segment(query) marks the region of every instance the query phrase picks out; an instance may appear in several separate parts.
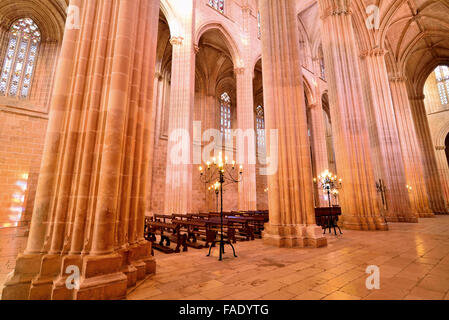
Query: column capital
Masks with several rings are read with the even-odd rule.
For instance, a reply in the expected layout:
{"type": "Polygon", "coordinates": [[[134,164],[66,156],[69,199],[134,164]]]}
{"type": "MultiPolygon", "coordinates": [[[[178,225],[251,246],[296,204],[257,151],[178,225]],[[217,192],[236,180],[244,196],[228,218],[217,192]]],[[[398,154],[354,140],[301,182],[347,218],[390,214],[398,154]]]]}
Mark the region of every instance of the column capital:
{"type": "Polygon", "coordinates": [[[173,46],[176,45],[182,45],[184,38],[180,36],[173,36],[172,38],[171,36],[170,42],[173,46]]]}
{"type": "Polygon", "coordinates": [[[321,19],[325,19],[330,16],[343,16],[350,15],[352,14],[351,5],[351,0],[319,0],[320,13],[321,19]]]}
{"type": "Polygon", "coordinates": [[[163,78],[161,73],[159,72],[155,72],[155,79],[158,79],[160,82],[162,79],[163,78]]]}
{"type": "Polygon", "coordinates": [[[251,14],[252,11],[250,6],[246,5],[242,6],[242,12],[245,13],[251,14]]]}
{"type": "Polygon", "coordinates": [[[235,74],[238,75],[243,75],[245,71],[245,68],[243,67],[238,67],[240,68],[235,68],[234,71],[235,74]]]}
{"type": "Polygon", "coordinates": [[[401,73],[397,72],[394,73],[389,75],[389,78],[390,82],[405,82],[407,79],[408,78],[401,73]]]}
{"type": "Polygon", "coordinates": [[[367,50],[361,51],[360,55],[362,58],[369,57],[385,56],[388,52],[388,51],[382,48],[378,47],[374,48],[372,48],[367,50]]]}
{"type": "Polygon", "coordinates": [[[445,151],[446,149],[446,147],[444,146],[437,146],[435,147],[436,151],[445,151]]]}
{"type": "Polygon", "coordinates": [[[200,49],[198,45],[194,44],[193,49],[196,56],[199,52],[200,50],[200,49]]]}

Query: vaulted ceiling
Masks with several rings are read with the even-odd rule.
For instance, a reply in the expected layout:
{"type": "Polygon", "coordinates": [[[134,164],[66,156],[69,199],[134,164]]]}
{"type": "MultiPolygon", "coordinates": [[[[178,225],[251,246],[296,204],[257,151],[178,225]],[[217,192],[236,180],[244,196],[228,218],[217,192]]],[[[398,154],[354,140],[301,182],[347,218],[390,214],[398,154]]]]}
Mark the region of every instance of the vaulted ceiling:
{"type": "MultiPolygon", "coordinates": [[[[355,33],[360,51],[381,48],[387,50],[387,64],[390,73],[395,76],[406,76],[417,90],[421,90],[428,75],[439,64],[449,62],[449,0],[351,0],[355,33]],[[366,28],[365,23],[369,16],[366,9],[371,5],[376,5],[380,10],[380,30],[370,31],[366,28]]],[[[299,17],[305,27],[309,36],[310,44],[312,48],[319,42],[320,37],[319,16],[317,0],[298,0],[297,9],[299,13],[299,17]]]]}
{"type": "Polygon", "coordinates": [[[210,30],[203,34],[198,44],[199,48],[196,61],[196,70],[197,84],[201,84],[209,95],[215,95],[219,91],[227,90],[232,96],[235,88],[234,65],[232,61],[232,57],[227,45],[227,41],[221,32],[217,30],[210,30]]]}
{"type": "MultiPolygon", "coordinates": [[[[380,5],[382,17],[381,32],[380,40],[384,42],[385,47],[388,51],[391,59],[397,65],[391,65],[391,71],[404,75],[417,86],[418,90],[422,89],[424,82],[428,75],[438,64],[449,60],[449,1],[445,0],[384,0],[375,2],[380,5]]],[[[374,1],[365,1],[367,3],[374,1]]]]}

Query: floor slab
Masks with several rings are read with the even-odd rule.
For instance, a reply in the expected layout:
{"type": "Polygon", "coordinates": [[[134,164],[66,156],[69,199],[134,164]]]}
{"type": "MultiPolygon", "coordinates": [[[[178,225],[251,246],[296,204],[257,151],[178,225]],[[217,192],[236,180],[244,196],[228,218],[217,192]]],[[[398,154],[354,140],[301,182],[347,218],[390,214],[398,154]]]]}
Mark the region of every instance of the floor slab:
{"type": "MultiPolygon", "coordinates": [[[[344,230],[344,235],[336,237],[327,235],[328,247],[316,249],[295,249],[277,248],[264,245],[262,240],[236,243],[238,258],[232,258],[228,247],[223,263],[218,261],[216,252],[210,257],[206,257],[207,249],[198,250],[192,249],[185,253],[166,255],[156,251],[157,273],[131,292],[127,299],[172,300],[180,299],[191,300],[214,300],[299,299],[327,300],[366,299],[449,299],[449,216],[438,216],[433,219],[420,219],[419,224],[390,223],[390,232],[371,232],[344,230]],[[380,273],[380,289],[369,290],[366,286],[366,268],[371,265],[379,266],[380,273]]],[[[24,233],[13,229],[1,229],[0,234],[0,289],[9,272],[14,270],[16,254],[25,248],[26,238],[19,236],[24,233]]]]}

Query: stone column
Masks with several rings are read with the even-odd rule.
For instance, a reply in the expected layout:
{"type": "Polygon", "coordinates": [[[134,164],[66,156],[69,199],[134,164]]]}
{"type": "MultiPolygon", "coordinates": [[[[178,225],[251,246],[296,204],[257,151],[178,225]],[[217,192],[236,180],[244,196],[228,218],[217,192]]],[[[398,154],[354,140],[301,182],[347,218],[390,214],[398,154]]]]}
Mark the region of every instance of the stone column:
{"type": "Polygon", "coordinates": [[[274,1],[268,0],[259,0],[262,25],[262,52],[264,97],[267,145],[267,154],[272,164],[276,157],[278,161],[277,171],[268,176],[270,221],[266,226],[263,237],[265,243],[282,247],[299,247],[308,246],[319,247],[327,245],[327,241],[322,235],[322,230],[316,226],[313,195],[313,184],[307,123],[302,71],[300,67],[298,32],[296,27],[295,0],[274,1]],[[279,134],[276,139],[275,133],[279,134]]]}
{"type": "Polygon", "coordinates": [[[238,185],[238,192],[239,196],[238,206],[240,211],[248,211],[257,210],[256,177],[256,144],[255,121],[253,85],[253,72],[248,68],[235,68],[237,88],[237,142],[237,158],[238,164],[244,166],[243,180],[238,185]]]}
{"type": "Polygon", "coordinates": [[[5,284],[2,299],[118,299],[126,296],[127,288],[155,270],[155,262],[151,255],[151,245],[143,239],[149,132],[153,83],[151,76],[154,72],[157,35],[158,22],[159,2],[151,0],[98,1],[72,0],[71,4],[79,7],[82,16],[80,29],[66,29],[53,90],[49,123],[27,249],[17,259],[16,267],[5,284]],[[68,266],[80,271],[80,288],[68,289],[65,282],[69,274],[68,266]]]}
{"type": "Polygon", "coordinates": [[[400,76],[390,78],[390,85],[392,98],[394,107],[395,117],[402,149],[403,160],[407,185],[411,187],[409,194],[412,210],[416,214],[421,218],[434,217],[434,215],[430,209],[424,176],[421,152],[418,142],[412,116],[410,102],[408,97],[405,78],[400,76]]]}
{"type": "Polygon", "coordinates": [[[425,108],[424,100],[425,96],[413,96],[410,98],[412,114],[421,151],[422,159],[423,160],[422,164],[424,168],[424,177],[425,177],[428,194],[430,207],[433,212],[437,214],[447,214],[448,212],[444,198],[444,190],[438,170],[434,147],[433,146],[430,129],[425,108]]]}
{"type": "Polygon", "coordinates": [[[449,170],[447,158],[446,153],[446,147],[444,144],[444,139],[441,144],[442,145],[436,145],[435,147],[435,151],[439,175],[444,188],[444,197],[446,205],[449,205],[449,170]]]}
{"type": "Polygon", "coordinates": [[[169,138],[167,153],[166,183],[165,190],[165,208],[164,210],[166,214],[187,214],[191,210],[192,202],[192,186],[193,116],[195,76],[195,50],[192,38],[195,18],[194,1],[183,1],[183,11],[179,18],[180,34],[172,36],[170,41],[173,47],[172,60],[171,86],[170,101],[169,138]]]}
{"type": "MultiPolygon", "coordinates": [[[[160,116],[163,105],[163,100],[164,78],[160,72],[156,72],[154,76],[153,95],[154,93],[151,120],[151,129],[149,141],[150,141],[149,149],[154,150],[156,145],[159,137],[156,133],[160,133],[160,116]]],[[[153,168],[154,162],[155,152],[150,152],[149,157],[148,184],[147,199],[151,200],[152,191],[153,185],[153,168]]],[[[151,212],[151,206],[149,205],[149,201],[147,201],[146,215],[151,212]]]]}
{"type": "MultiPolygon", "coordinates": [[[[313,157],[315,164],[316,175],[320,174],[326,170],[332,170],[329,167],[329,163],[327,146],[326,135],[326,129],[320,88],[318,84],[320,80],[319,79],[320,69],[319,58],[313,59],[314,64],[315,80],[316,85],[314,86],[316,101],[310,101],[309,109],[310,107],[311,124],[312,148],[315,156],[313,157]]],[[[324,197],[322,190],[317,191],[318,198],[315,204],[320,207],[328,207],[329,204],[324,197]]]]}
{"type": "Polygon", "coordinates": [[[396,222],[418,222],[417,216],[411,211],[406,179],[401,146],[399,138],[389,83],[388,74],[385,61],[385,51],[381,49],[364,52],[362,56],[367,72],[366,82],[370,97],[370,114],[373,122],[375,143],[372,145],[373,153],[380,169],[380,176],[384,181],[386,188],[386,208],[385,213],[387,221],[396,222]]]}
{"type": "Polygon", "coordinates": [[[255,121],[253,81],[253,70],[249,67],[252,55],[251,48],[251,39],[249,25],[251,17],[251,9],[247,6],[242,7],[243,17],[243,32],[245,39],[245,45],[244,45],[241,59],[245,62],[246,67],[235,68],[237,88],[237,141],[239,141],[239,135],[241,144],[237,143],[237,162],[244,167],[243,180],[238,186],[238,206],[240,211],[246,211],[257,210],[256,168],[256,144],[255,121]],[[242,140],[243,136],[247,138],[242,140]]]}
{"type": "Polygon", "coordinates": [[[323,44],[329,89],[329,95],[336,159],[339,176],[343,179],[343,188],[340,194],[340,202],[343,212],[343,226],[350,229],[375,230],[387,230],[388,226],[384,218],[380,215],[375,186],[375,182],[372,162],[370,156],[370,146],[366,112],[363,100],[359,58],[354,33],[350,8],[350,1],[326,0],[319,0],[323,40],[323,44]]]}

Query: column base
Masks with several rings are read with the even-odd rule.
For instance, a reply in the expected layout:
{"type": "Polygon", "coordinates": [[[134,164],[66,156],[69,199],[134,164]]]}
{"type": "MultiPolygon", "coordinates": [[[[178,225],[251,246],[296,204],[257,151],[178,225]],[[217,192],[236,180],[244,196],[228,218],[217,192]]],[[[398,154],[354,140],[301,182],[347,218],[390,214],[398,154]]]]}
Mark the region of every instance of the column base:
{"type": "Polygon", "coordinates": [[[297,247],[300,248],[307,247],[318,248],[327,246],[327,239],[321,234],[323,233],[321,228],[317,226],[295,225],[272,225],[268,223],[265,225],[265,229],[263,233],[263,238],[264,244],[284,248],[293,248],[297,247]]]}
{"type": "Polygon", "coordinates": [[[128,282],[128,277],[122,272],[120,270],[122,266],[122,256],[118,253],[102,256],[88,256],[84,257],[82,275],[80,283],[80,287],[77,291],[75,288],[75,300],[105,300],[122,299],[126,297],[128,282]]]}
{"type": "Polygon", "coordinates": [[[404,216],[398,215],[400,216],[386,216],[386,218],[385,218],[387,222],[391,222],[410,223],[418,223],[418,218],[414,216],[404,216]]]}
{"type": "Polygon", "coordinates": [[[8,276],[4,285],[2,293],[2,300],[28,300],[30,295],[30,290],[32,281],[34,277],[38,274],[40,270],[41,262],[43,255],[41,254],[19,254],[16,260],[16,266],[14,270],[8,276]]]}
{"type": "Polygon", "coordinates": [[[103,300],[122,299],[126,297],[127,289],[135,285],[137,281],[145,279],[148,274],[156,273],[156,261],[151,255],[151,242],[141,241],[126,250],[108,255],[100,256],[67,255],[65,256],[36,254],[38,255],[22,254],[18,256],[15,269],[8,277],[2,293],[2,300],[103,300]],[[74,273],[65,274],[68,266],[77,266],[80,271],[80,289],[68,289],[66,284],[67,278],[74,273]]]}
{"type": "Polygon", "coordinates": [[[435,218],[435,214],[430,212],[426,213],[418,213],[419,218],[435,218]]]}
{"type": "Polygon", "coordinates": [[[352,230],[371,231],[388,231],[388,225],[387,221],[383,218],[379,216],[375,217],[351,216],[352,215],[343,214],[341,223],[344,229],[352,230]]]}

